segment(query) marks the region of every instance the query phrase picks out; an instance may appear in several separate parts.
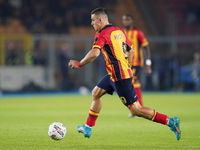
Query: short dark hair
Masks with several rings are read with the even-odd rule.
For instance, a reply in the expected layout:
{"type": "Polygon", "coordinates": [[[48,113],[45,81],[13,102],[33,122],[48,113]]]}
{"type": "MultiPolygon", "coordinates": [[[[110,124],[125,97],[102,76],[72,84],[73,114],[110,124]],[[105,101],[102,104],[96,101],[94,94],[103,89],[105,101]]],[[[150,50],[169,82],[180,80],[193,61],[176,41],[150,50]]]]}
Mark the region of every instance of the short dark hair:
{"type": "Polygon", "coordinates": [[[101,7],[99,7],[95,9],[90,13],[92,14],[99,15],[100,14],[107,15],[106,10],[105,12],[105,8],[101,7]]]}
{"type": "Polygon", "coordinates": [[[126,14],[123,16],[129,17],[133,20],[134,20],[132,15],[130,14],[126,14]]]}

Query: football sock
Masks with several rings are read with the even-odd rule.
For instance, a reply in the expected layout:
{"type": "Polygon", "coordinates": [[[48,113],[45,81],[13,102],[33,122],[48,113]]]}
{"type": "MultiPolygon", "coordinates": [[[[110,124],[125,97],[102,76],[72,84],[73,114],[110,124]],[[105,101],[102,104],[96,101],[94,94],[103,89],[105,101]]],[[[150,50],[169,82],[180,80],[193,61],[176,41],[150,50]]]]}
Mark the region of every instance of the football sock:
{"type": "Polygon", "coordinates": [[[166,125],[170,126],[169,125],[169,118],[166,125]]]}
{"type": "Polygon", "coordinates": [[[85,126],[89,128],[91,128],[93,127],[86,124],[85,126]]]}
{"type": "Polygon", "coordinates": [[[151,121],[152,121],[166,125],[169,121],[169,117],[167,115],[161,114],[157,112],[154,110],[153,114],[153,118],[152,116],[151,121]]]}
{"type": "Polygon", "coordinates": [[[95,125],[96,120],[99,114],[99,113],[94,111],[90,109],[89,114],[87,119],[86,124],[87,125],[91,127],[95,125]]]}
{"type": "Polygon", "coordinates": [[[140,105],[143,106],[142,97],[141,87],[137,87],[135,88],[134,88],[139,101],[140,105]]]}

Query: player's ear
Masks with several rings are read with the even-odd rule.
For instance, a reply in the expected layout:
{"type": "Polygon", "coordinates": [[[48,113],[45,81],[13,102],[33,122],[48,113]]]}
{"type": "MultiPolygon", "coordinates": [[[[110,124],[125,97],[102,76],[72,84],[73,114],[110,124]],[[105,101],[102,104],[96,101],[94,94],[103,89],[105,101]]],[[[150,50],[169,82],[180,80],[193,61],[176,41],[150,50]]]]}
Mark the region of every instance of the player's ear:
{"type": "Polygon", "coordinates": [[[98,19],[101,23],[103,21],[102,17],[99,17],[98,19]]]}

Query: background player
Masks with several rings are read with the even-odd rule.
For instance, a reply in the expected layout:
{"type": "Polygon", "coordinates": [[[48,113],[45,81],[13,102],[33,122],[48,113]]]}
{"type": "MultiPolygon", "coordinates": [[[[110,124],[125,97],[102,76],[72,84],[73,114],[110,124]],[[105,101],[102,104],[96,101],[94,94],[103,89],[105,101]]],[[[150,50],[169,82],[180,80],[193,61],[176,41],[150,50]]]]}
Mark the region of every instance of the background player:
{"type": "MultiPolygon", "coordinates": [[[[145,37],[142,31],[139,30],[135,28],[134,21],[132,15],[128,14],[126,14],[122,16],[122,23],[125,29],[124,30],[130,42],[133,44],[134,54],[133,58],[131,62],[131,67],[133,74],[133,78],[132,83],[134,86],[139,102],[142,107],[143,105],[142,98],[141,85],[139,81],[139,79],[141,71],[141,67],[143,67],[144,63],[143,53],[142,46],[146,53],[146,71],[147,75],[150,75],[152,71],[151,70],[151,63],[150,54],[150,50],[147,39],[145,37]]],[[[132,117],[133,115],[131,114],[128,116],[132,117]]]]}
{"type": "Polygon", "coordinates": [[[91,62],[100,55],[100,49],[104,56],[106,63],[106,67],[108,74],[102,78],[102,79],[92,91],[92,103],[86,123],[81,126],[77,126],[77,131],[83,133],[85,137],[90,137],[92,132],[92,128],[95,124],[97,118],[100,112],[102,105],[102,101],[101,97],[107,93],[112,95],[115,90],[123,103],[131,112],[134,115],[145,118],[149,120],[163,124],[168,125],[175,134],[178,141],[180,138],[180,134],[179,121],[178,117],[170,118],[167,115],[161,114],[150,108],[145,107],[141,106],[136,95],[134,88],[132,84],[132,75],[130,65],[129,63],[132,59],[134,51],[131,47],[132,45],[125,34],[123,30],[110,24],[109,23],[107,14],[105,12],[104,8],[97,8],[91,12],[92,25],[96,31],[95,40],[91,50],[87,54],[83,59],[79,62],[75,60],[70,60],[69,67],[73,69],[79,68],[91,62]]]}

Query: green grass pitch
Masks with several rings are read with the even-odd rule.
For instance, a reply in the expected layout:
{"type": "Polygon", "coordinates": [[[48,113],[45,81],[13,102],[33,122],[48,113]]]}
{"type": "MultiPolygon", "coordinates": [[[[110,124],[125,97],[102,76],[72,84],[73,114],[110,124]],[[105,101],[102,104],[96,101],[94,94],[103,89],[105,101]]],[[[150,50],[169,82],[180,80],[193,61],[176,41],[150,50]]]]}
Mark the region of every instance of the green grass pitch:
{"type": "Polygon", "coordinates": [[[129,112],[116,95],[112,96],[106,94],[103,98],[103,106],[95,126],[92,131],[92,136],[88,139],[76,131],[76,126],[80,125],[86,121],[91,103],[91,95],[84,96],[80,95],[57,95],[42,95],[10,96],[0,97],[0,150],[66,150],[70,149],[77,150],[138,150],[153,150],[157,149],[168,150],[189,150],[200,149],[200,94],[190,93],[191,94],[149,93],[144,93],[143,100],[145,105],[152,108],[161,113],[167,114],[170,118],[176,116],[180,118],[181,122],[180,126],[182,131],[182,135],[180,141],[177,141],[173,132],[166,126],[159,124],[140,118],[128,118],[127,116],[129,112]],[[67,133],[65,138],[60,141],[55,141],[49,138],[47,133],[49,125],[54,122],[62,122],[67,128],[67,133]]]}

